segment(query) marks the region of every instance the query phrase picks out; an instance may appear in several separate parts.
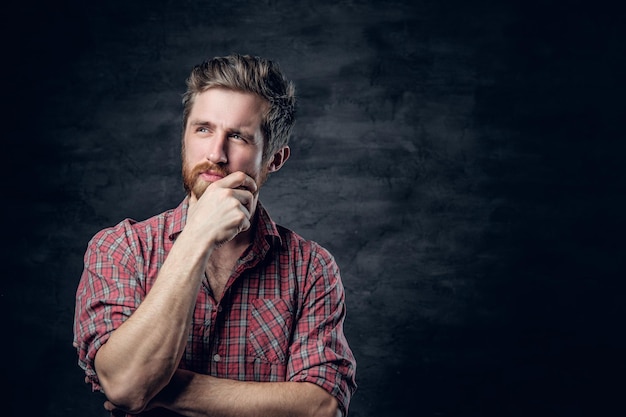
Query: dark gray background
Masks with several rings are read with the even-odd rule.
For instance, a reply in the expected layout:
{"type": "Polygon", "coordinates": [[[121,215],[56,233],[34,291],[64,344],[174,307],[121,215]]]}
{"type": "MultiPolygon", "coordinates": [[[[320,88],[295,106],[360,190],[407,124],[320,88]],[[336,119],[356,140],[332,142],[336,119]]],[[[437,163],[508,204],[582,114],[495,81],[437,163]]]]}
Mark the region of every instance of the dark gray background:
{"type": "Polygon", "coordinates": [[[21,3],[4,20],[4,118],[4,271],[0,296],[4,318],[2,378],[8,384],[0,415],[102,416],[102,398],[83,384],[72,343],[73,302],[86,243],[95,232],[128,217],[143,219],[172,207],[181,200],[179,145],[180,99],[190,67],[205,58],[237,51],[274,58],[296,83],[300,97],[298,122],[288,164],[270,179],[261,196],[276,220],[331,249],[341,267],[347,293],[348,316],[345,329],[358,361],[358,389],[350,409],[353,417],[410,416],[594,416],[617,410],[624,377],[624,237],[623,107],[625,62],[624,14],[599,2],[376,1],[206,1],[188,0],[21,3]]]}

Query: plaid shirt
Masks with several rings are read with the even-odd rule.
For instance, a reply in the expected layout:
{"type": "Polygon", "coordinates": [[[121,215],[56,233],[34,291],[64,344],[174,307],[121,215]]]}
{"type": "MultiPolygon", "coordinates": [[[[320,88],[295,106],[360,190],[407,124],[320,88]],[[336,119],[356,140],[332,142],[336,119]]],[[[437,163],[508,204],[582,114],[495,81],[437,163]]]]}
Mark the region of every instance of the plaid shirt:
{"type": "MultiPolygon", "coordinates": [[[[346,416],[351,396],[356,388],[355,379],[356,363],[343,332],[343,324],[345,317],[344,291],[338,268],[331,254],[313,241],[306,241],[296,234],[275,224],[259,202],[253,243],[237,262],[219,303],[213,298],[206,276],[198,294],[187,346],[179,367],[216,377],[258,382],[289,381],[311,382],[318,385],[335,397],[346,416]]],[[[85,256],[84,270],[77,290],[74,326],[74,346],[78,349],[79,362],[95,390],[102,390],[93,366],[96,352],[107,341],[110,334],[132,314],[150,290],[176,238],[185,225],[188,206],[188,197],[178,207],[141,222],[127,219],[96,234],[89,243],[85,256]]]]}

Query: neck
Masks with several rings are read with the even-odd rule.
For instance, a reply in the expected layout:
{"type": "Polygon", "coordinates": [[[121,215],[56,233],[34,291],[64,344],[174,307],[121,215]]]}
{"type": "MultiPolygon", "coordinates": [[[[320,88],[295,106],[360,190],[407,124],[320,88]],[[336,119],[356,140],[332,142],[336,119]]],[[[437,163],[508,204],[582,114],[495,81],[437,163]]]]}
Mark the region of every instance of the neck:
{"type": "Polygon", "coordinates": [[[211,289],[216,300],[220,300],[237,263],[252,241],[253,232],[248,230],[240,233],[231,240],[213,250],[208,260],[205,271],[211,289]]]}

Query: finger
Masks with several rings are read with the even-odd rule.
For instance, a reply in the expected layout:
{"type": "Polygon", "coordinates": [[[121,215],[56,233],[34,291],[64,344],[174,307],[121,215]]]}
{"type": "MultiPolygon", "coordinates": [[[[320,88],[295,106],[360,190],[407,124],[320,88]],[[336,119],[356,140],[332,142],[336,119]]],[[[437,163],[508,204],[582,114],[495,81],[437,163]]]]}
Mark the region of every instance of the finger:
{"type": "Polygon", "coordinates": [[[247,217],[246,220],[239,226],[239,230],[238,233],[240,233],[249,230],[251,226],[250,220],[247,217]]]}
{"type": "Polygon", "coordinates": [[[253,178],[241,171],[236,172],[232,173],[220,180],[215,183],[219,183],[222,187],[236,189],[244,189],[249,191],[254,194],[257,190],[257,185],[253,178]]]}
{"type": "Polygon", "coordinates": [[[127,413],[123,410],[119,409],[112,403],[108,401],[105,401],[104,406],[105,409],[110,412],[113,417],[122,417],[126,416],[127,413]]]}
{"type": "Polygon", "coordinates": [[[246,174],[242,182],[237,188],[242,188],[247,190],[253,194],[257,193],[258,187],[256,183],[256,182],[253,178],[246,174]]]}
{"type": "Polygon", "coordinates": [[[108,411],[113,411],[117,408],[114,405],[114,404],[107,400],[107,401],[104,402],[104,408],[108,411]]]}
{"type": "Polygon", "coordinates": [[[254,196],[249,190],[245,189],[238,189],[234,190],[233,195],[240,203],[243,207],[249,210],[253,202],[254,196]]]}
{"type": "Polygon", "coordinates": [[[233,194],[241,203],[242,204],[248,207],[254,198],[254,193],[246,188],[241,187],[243,188],[236,188],[233,193],[233,194]]]}

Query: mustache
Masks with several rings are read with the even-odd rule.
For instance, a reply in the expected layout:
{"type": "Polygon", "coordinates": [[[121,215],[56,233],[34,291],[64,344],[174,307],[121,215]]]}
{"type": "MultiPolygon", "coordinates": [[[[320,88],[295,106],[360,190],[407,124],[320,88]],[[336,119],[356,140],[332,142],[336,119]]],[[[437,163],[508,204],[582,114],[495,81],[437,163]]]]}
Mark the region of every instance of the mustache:
{"type": "Polygon", "coordinates": [[[221,166],[205,161],[199,164],[194,167],[191,173],[191,178],[196,178],[202,173],[206,172],[211,171],[224,177],[230,174],[231,172],[225,168],[221,166]]]}

